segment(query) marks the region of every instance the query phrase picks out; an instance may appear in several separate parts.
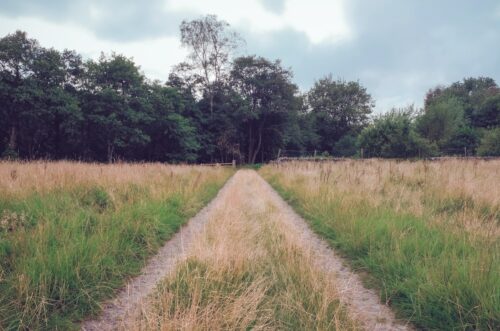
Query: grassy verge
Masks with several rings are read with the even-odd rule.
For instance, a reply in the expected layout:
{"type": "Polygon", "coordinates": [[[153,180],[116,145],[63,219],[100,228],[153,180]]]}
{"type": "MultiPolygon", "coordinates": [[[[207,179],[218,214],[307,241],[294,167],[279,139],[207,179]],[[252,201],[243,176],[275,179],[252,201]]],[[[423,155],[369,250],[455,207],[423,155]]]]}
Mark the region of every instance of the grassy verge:
{"type": "Polygon", "coordinates": [[[260,190],[253,177],[249,177],[248,181],[240,181],[227,192],[225,202],[211,217],[206,229],[189,253],[187,260],[179,264],[175,272],[161,283],[152,298],[152,303],[146,308],[133,329],[140,330],[251,330],[356,330],[356,325],[349,317],[345,309],[339,302],[333,281],[314,264],[306,243],[301,242],[298,235],[281,220],[282,215],[268,202],[272,199],[260,190]]]}
{"type": "Polygon", "coordinates": [[[126,278],[138,273],[148,257],[152,254],[190,217],[212,198],[233,171],[225,169],[164,166],[160,165],[96,165],[60,162],[27,164],[11,163],[0,164],[2,174],[0,196],[0,328],[11,329],[64,329],[75,328],[73,322],[100,311],[99,302],[113,295],[114,291],[121,286],[126,278]]]}
{"type": "Polygon", "coordinates": [[[442,163],[436,164],[387,162],[383,161],[349,162],[325,165],[311,164],[291,164],[280,166],[267,166],[260,172],[300,214],[307,219],[313,229],[349,258],[354,268],[368,272],[367,282],[380,290],[381,299],[391,303],[401,316],[408,318],[419,328],[446,330],[490,330],[500,329],[500,249],[498,237],[499,213],[497,190],[493,183],[499,183],[497,164],[485,163],[473,164],[442,163]]]}

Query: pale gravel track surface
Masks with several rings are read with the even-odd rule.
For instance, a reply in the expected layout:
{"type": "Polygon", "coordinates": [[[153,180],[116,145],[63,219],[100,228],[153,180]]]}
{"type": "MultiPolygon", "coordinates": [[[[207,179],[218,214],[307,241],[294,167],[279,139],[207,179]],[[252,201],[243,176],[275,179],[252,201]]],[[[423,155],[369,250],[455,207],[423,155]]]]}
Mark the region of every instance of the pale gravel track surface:
{"type": "Polygon", "coordinates": [[[81,326],[81,330],[88,331],[114,330],[125,328],[129,321],[135,317],[135,316],[144,305],[145,300],[149,294],[153,291],[158,282],[172,272],[178,260],[183,259],[197,235],[203,231],[206,224],[217,205],[221,203],[225,198],[229,187],[235,184],[235,175],[232,176],[218,193],[216,197],[195,216],[188,221],[158,252],[141,271],[140,275],[130,280],[117,294],[115,298],[107,302],[103,306],[103,311],[97,319],[84,321],[81,326]]]}
{"type": "Polygon", "coordinates": [[[389,306],[381,303],[377,294],[374,290],[368,289],[364,287],[360,277],[348,267],[346,261],[335,253],[333,249],[321,238],[309,228],[305,220],[296,213],[266,181],[256,174],[257,180],[261,181],[262,190],[266,190],[273,201],[277,206],[285,215],[282,219],[288,223],[290,230],[299,232],[303,241],[308,245],[314,256],[318,267],[335,277],[336,281],[336,286],[340,296],[340,302],[346,305],[351,315],[355,320],[359,321],[366,330],[414,330],[410,323],[396,319],[395,315],[389,306]]]}
{"type": "Polygon", "coordinates": [[[412,330],[411,326],[403,321],[398,321],[390,308],[380,302],[376,292],[365,288],[359,276],[352,272],[346,265],[345,261],[334,252],[323,239],[310,230],[306,223],[278,194],[271,186],[254,171],[248,170],[240,170],[229,180],[214,199],[194,217],[169,241],[158,252],[143,269],[141,275],[130,280],[128,284],[119,292],[116,298],[104,305],[102,315],[96,320],[90,320],[82,323],[82,330],[104,330],[127,329],[127,325],[145,305],[147,297],[154,289],[159,281],[173,271],[177,262],[185,257],[198,235],[202,233],[208,221],[214,218],[217,209],[223,208],[236,185],[239,190],[248,191],[250,199],[262,200],[275,205],[284,217],[278,217],[281,221],[286,223],[288,229],[298,234],[304,248],[313,256],[318,268],[335,278],[337,290],[340,296],[340,301],[347,306],[350,314],[355,320],[359,321],[366,330],[412,330]],[[263,192],[258,197],[252,196],[251,191],[263,192]]]}

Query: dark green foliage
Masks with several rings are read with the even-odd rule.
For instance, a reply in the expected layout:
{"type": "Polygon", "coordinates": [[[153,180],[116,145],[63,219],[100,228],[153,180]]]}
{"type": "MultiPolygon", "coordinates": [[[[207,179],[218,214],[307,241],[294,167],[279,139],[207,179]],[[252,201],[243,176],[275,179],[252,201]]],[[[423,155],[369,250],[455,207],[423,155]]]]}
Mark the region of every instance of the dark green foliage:
{"type": "Polygon", "coordinates": [[[478,108],[474,109],[471,115],[471,121],[474,126],[488,128],[496,127],[500,126],[500,93],[498,88],[490,90],[492,95],[487,97],[480,105],[478,108]]]}
{"type": "Polygon", "coordinates": [[[468,126],[461,126],[455,130],[450,137],[447,142],[443,145],[442,152],[449,155],[457,154],[461,155],[465,154],[470,155],[474,155],[476,151],[477,147],[479,143],[479,137],[478,130],[468,126]]]}
{"type": "MultiPolygon", "coordinates": [[[[475,155],[483,127],[489,129],[498,128],[500,124],[500,90],[493,79],[484,77],[467,78],[462,81],[454,83],[446,87],[437,87],[429,91],[426,97],[424,112],[417,120],[417,129],[420,135],[437,144],[442,155],[475,155]]],[[[494,149],[492,145],[490,150],[482,148],[481,155],[494,155],[494,149]]]]}
{"type": "MultiPolygon", "coordinates": [[[[308,93],[300,94],[292,79],[292,71],[282,66],[279,60],[273,61],[257,56],[230,57],[242,40],[229,29],[229,25],[212,15],[200,19],[181,23],[182,42],[190,51],[188,60],[175,67],[166,84],[148,81],[133,60],[119,54],[103,55],[96,61],[85,61],[74,51],[59,51],[41,46],[36,40],[28,38],[25,32],[18,31],[0,39],[0,157],[8,159],[72,159],[107,162],[119,160],[174,162],[230,162],[247,163],[264,162],[275,159],[279,150],[289,150],[298,155],[312,155],[313,151],[330,155],[352,157],[365,150],[363,156],[394,157],[413,157],[433,155],[476,155],[482,130],[498,128],[500,124],[500,90],[492,78],[468,78],[445,87],[436,87],[428,92],[422,112],[405,121],[388,114],[385,121],[375,117],[371,125],[369,117],[374,107],[374,100],[360,82],[335,80],[329,75],[317,81],[308,93]],[[197,50],[207,47],[211,52],[206,59],[196,59],[197,50]],[[204,30],[212,39],[200,39],[204,30]]],[[[495,144],[484,143],[480,155],[494,155],[495,144]]]]}
{"type": "Polygon", "coordinates": [[[357,138],[354,134],[350,133],[352,134],[347,134],[340,138],[334,146],[333,150],[333,154],[334,156],[343,157],[351,157],[357,155],[358,151],[358,145],[357,138]]]}
{"type": "Polygon", "coordinates": [[[286,150],[305,151],[312,151],[318,148],[321,138],[318,134],[315,126],[316,122],[315,116],[312,112],[308,112],[306,108],[308,106],[304,96],[300,96],[295,99],[295,103],[298,111],[290,113],[285,133],[286,145],[286,150]]]}
{"type": "Polygon", "coordinates": [[[457,99],[464,107],[466,117],[471,118],[474,111],[481,103],[484,98],[490,95],[497,94],[498,92],[498,87],[493,79],[488,77],[481,77],[475,78],[469,77],[471,78],[466,78],[461,81],[453,83],[449,86],[439,86],[428,91],[425,100],[425,109],[437,102],[452,98],[457,99]]]}
{"type": "Polygon", "coordinates": [[[236,90],[245,101],[240,110],[241,131],[246,135],[247,162],[252,164],[256,162],[258,154],[264,151],[272,152],[273,147],[269,145],[284,146],[284,137],[289,116],[296,110],[295,95],[297,88],[291,81],[292,73],[282,67],[279,59],[273,62],[261,57],[249,56],[236,59],[231,72],[231,80],[236,90]]]}
{"type": "Polygon", "coordinates": [[[4,151],[1,156],[2,159],[9,160],[14,160],[18,159],[19,155],[18,155],[17,151],[14,150],[9,147],[7,147],[4,151]]]}
{"type": "Polygon", "coordinates": [[[374,106],[374,101],[363,86],[358,82],[348,82],[340,80],[335,81],[330,75],[317,81],[308,94],[308,100],[315,122],[315,127],[317,134],[321,137],[318,150],[336,153],[334,149],[335,144],[346,134],[357,134],[361,128],[365,126],[374,106]]]}
{"type": "Polygon", "coordinates": [[[500,128],[498,127],[493,129],[492,129],[485,132],[483,137],[478,148],[478,154],[482,156],[500,156],[500,128]]]}
{"type": "Polygon", "coordinates": [[[440,146],[445,145],[455,133],[459,127],[465,124],[464,119],[464,106],[458,99],[454,98],[440,100],[428,106],[423,114],[418,118],[417,125],[417,129],[421,135],[427,137],[432,142],[436,143],[440,146]]]}
{"type": "Polygon", "coordinates": [[[0,39],[0,117],[5,120],[0,121],[0,152],[3,157],[29,159],[39,158],[58,159],[84,159],[110,162],[119,159],[181,162],[197,160],[199,146],[195,121],[188,111],[195,106],[193,95],[175,88],[147,82],[133,61],[121,55],[101,56],[99,60],[83,62],[80,56],[70,51],[60,52],[42,47],[34,40],[28,39],[25,33],[20,31],[0,39]]]}
{"type": "Polygon", "coordinates": [[[394,109],[387,113],[376,118],[373,123],[364,129],[359,136],[359,145],[363,150],[363,157],[378,157],[401,158],[416,157],[432,155],[433,151],[432,145],[416,134],[413,123],[414,115],[413,106],[406,109],[394,109]]]}

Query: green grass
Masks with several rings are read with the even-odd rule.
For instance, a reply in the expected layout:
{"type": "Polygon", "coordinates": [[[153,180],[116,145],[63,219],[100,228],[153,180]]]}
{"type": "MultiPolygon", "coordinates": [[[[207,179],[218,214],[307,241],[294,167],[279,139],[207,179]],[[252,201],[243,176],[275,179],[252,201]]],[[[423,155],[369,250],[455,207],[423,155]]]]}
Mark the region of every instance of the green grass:
{"type": "Polygon", "coordinates": [[[239,167],[239,168],[246,169],[258,170],[264,165],[261,163],[257,163],[253,164],[246,164],[239,167]]]}
{"type": "Polygon", "coordinates": [[[153,198],[148,188],[132,184],[110,191],[101,186],[79,187],[68,190],[55,190],[42,195],[34,193],[24,198],[0,197],[0,216],[5,224],[12,224],[0,229],[0,329],[58,329],[62,330],[78,328],[74,322],[99,312],[99,302],[112,296],[127,277],[138,274],[148,256],[156,252],[159,247],[176,232],[185,221],[216,195],[223,182],[220,177],[200,183],[197,191],[186,194],[181,191],[159,198],[153,198]]]}
{"type": "MultiPolygon", "coordinates": [[[[451,231],[443,225],[429,225],[424,218],[407,213],[395,211],[388,206],[373,207],[369,204],[360,201],[346,209],[345,203],[349,196],[341,196],[328,200],[319,198],[311,199],[296,187],[283,185],[278,176],[266,174],[266,178],[277,191],[308,221],[313,229],[347,257],[355,269],[368,272],[367,284],[379,289],[382,302],[388,301],[396,309],[398,314],[412,321],[418,328],[432,330],[500,330],[500,284],[499,241],[483,241],[480,237],[470,235],[466,232],[451,231]]],[[[451,208],[456,213],[457,201],[447,205],[442,205],[443,210],[451,208]]]]}

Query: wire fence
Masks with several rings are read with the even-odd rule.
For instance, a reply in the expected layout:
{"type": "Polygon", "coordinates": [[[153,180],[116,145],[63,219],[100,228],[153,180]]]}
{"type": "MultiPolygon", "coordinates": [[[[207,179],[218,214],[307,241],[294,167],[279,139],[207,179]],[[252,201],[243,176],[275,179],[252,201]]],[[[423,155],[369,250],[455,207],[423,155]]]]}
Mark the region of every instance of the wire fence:
{"type": "MultiPolygon", "coordinates": [[[[477,156],[474,150],[463,148],[448,148],[436,154],[428,155],[424,155],[423,153],[403,155],[396,157],[383,157],[379,155],[371,155],[362,149],[357,150],[355,154],[343,156],[334,153],[330,153],[318,150],[301,150],[279,149],[275,152],[269,151],[261,151],[255,161],[257,163],[275,162],[296,161],[311,161],[315,162],[330,161],[339,161],[351,159],[368,159],[375,158],[401,160],[440,160],[453,158],[468,159],[478,159],[485,160],[500,159],[498,156],[477,156]]],[[[200,165],[209,166],[223,166],[227,167],[240,165],[249,163],[243,158],[238,158],[234,157],[231,162],[224,160],[219,161],[215,160],[210,163],[203,163],[200,165]]]]}
{"type": "Polygon", "coordinates": [[[465,148],[449,148],[440,151],[439,153],[431,155],[424,155],[421,153],[409,155],[402,155],[398,157],[383,157],[376,155],[371,155],[362,149],[359,149],[356,154],[347,156],[331,155],[327,152],[321,152],[317,150],[279,150],[277,155],[274,161],[290,161],[294,160],[311,161],[336,161],[348,159],[358,159],[379,158],[392,159],[433,160],[439,160],[452,158],[489,160],[494,159],[500,159],[498,156],[480,156],[476,155],[475,151],[465,148]]]}

